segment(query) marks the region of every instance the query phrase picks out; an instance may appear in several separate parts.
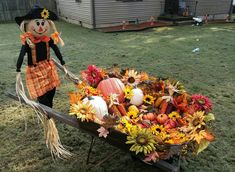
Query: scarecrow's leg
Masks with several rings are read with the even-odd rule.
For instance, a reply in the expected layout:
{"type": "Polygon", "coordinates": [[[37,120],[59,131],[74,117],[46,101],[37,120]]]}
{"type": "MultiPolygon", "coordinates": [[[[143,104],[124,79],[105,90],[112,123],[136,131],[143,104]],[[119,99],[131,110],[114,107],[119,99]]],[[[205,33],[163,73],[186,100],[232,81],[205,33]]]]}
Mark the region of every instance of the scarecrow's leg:
{"type": "Polygon", "coordinates": [[[49,91],[47,96],[49,103],[49,107],[51,107],[52,109],[53,105],[53,100],[56,90],[56,88],[54,88],[50,91],[49,91]]]}
{"type": "Polygon", "coordinates": [[[53,98],[55,94],[56,88],[53,88],[53,89],[47,92],[43,95],[39,97],[38,98],[39,103],[40,103],[47,106],[52,108],[53,104],[53,98]]]}

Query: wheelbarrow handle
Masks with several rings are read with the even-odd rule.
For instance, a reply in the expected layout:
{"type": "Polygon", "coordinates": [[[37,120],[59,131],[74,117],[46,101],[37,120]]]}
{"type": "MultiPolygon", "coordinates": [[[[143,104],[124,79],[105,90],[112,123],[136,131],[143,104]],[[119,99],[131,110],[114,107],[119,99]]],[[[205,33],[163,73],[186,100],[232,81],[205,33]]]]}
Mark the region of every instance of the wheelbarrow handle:
{"type": "Polygon", "coordinates": [[[79,79],[80,78],[68,70],[66,68],[66,72],[63,66],[57,61],[53,58],[52,59],[55,63],[55,64],[59,69],[65,73],[66,78],[67,78],[75,84],[80,84],[78,83],[83,82],[79,79]]]}

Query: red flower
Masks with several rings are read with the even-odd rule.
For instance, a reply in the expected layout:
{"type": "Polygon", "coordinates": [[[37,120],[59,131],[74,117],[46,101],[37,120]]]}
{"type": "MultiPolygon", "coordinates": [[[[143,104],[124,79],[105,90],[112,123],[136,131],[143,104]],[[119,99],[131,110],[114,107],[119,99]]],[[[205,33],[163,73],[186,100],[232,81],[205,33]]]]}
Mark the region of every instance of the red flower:
{"type": "Polygon", "coordinates": [[[85,80],[87,80],[88,81],[90,85],[94,86],[98,85],[98,84],[102,79],[101,69],[98,68],[94,65],[89,65],[87,69],[88,70],[83,71],[85,75],[85,76],[83,75],[85,80]]]}
{"type": "Polygon", "coordinates": [[[191,96],[192,101],[192,105],[194,105],[194,107],[198,110],[203,110],[201,111],[205,110],[207,112],[211,110],[212,108],[212,103],[209,99],[208,97],[198,94],[195,94],[191,96]]]}

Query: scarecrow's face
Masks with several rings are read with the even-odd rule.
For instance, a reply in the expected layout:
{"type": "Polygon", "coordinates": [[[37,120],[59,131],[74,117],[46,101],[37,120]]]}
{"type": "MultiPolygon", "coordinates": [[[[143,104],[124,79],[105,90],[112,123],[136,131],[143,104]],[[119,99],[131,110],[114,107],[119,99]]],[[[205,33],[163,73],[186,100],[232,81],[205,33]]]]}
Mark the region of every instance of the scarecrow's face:
{"type": "Polygon", "coordinates": [[[31,20],[28,24],[27,31],[31,32],[35,37],[39,37],[47,35],[50,29],[50,25],[48,21],[49,20],[39,19],[33,19],[35,20],[31,20]]]}

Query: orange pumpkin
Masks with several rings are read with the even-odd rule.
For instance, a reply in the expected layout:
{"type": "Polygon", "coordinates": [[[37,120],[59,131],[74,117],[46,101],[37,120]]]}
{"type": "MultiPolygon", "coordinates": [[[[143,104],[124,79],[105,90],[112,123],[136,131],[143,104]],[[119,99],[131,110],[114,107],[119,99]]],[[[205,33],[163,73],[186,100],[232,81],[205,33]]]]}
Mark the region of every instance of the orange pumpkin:
{"type": "Polygon", "coordinates": [[[105,79],[100,82],[97,88],[102,94],[105,98],[106,97],[110,96],[110,94],[116,94],[118,95],[118,99],[121,104],[124,100],[124,91],[123,91],[125,87],[123,83],[117,78],[107,78],[109,79],[105,79]]]}
{"type": "Polygon", "coordinates": [[[148,113],[144,115],[143,114],[143,119],[146,120],[152,121],[156,119],[156,115],[153,113],[148,113]]]}
{"type": "Polygon", "coordinates": [[[157,121],[161,124],[163,124],[168,120],[168,116],[165,114],[159,114],[157,117],[157,121]]]}

